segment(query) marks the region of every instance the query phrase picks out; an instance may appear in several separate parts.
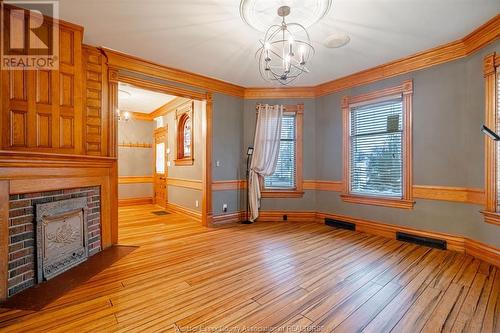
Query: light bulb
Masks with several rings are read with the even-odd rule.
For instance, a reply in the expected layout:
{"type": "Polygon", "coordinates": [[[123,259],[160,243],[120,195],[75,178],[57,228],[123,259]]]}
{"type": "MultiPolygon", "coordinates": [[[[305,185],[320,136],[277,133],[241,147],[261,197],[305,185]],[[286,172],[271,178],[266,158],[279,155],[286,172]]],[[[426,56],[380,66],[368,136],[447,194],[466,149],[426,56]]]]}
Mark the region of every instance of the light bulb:
{"type": "Polygon", "coordinates": [[[294,56],[293,50],[293,46],[294,40],[293,36],[290,36],[289,39],[289,54],[290,56],[294,56]]]}
{"type": "Polygon", "coordinates": [[[299,47],[300,59],[300,63],[301,65],[305,65],[305,47],[306,46],[302,45],[299,47]]]}
{"type": "Polygon", "coordinates": [[[266,62],[270,62],[271,61],[270,54],[271,44],[268,42],[267,41],[264,45],[264,47],[266,51],[266,56],[265,60],[266,62]]]}

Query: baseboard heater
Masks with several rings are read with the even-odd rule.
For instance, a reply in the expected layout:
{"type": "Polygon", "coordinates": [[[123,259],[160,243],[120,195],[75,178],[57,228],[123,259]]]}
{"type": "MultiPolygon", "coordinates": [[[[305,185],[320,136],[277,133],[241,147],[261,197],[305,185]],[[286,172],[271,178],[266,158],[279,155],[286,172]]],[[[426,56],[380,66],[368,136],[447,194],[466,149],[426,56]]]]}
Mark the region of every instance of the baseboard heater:
{"type": "Polygon", "coordinates": [[[350,230],[355,231],[356,229],[356,225],[353,223],[336,220],[327,218],[325,218],[325,225],[342,229],[350,230]]]}
{"type": "Polygon", "coordinates": [[[397,240],[425,246],[433,248],[441,249],[446,250],[447,248],[447,242],[443,240],[431,238],[405,233],[400,232],[396,232],[396,238],[397,240]]]}

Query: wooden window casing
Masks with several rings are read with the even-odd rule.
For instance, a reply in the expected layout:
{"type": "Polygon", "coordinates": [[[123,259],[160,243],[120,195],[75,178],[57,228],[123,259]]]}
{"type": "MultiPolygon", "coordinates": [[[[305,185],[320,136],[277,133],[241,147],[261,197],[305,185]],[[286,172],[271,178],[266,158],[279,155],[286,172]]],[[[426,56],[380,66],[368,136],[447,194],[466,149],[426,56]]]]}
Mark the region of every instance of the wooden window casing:
{"type": "Polygon", "coordinates": [[[412,190],[413,177],[412,168],[412,108],[413,82],[409,79],[398,86],[376,91],[361,95],[344,97],[342,101],[343,123],[343,188],[341,196],[344,202],[408,209],[412,209],[414,205],[412,190]],[[375,103],[387,97],[401,95],[403,105],[402,134],[402,193],[401,198],[389,197],[373,195],[362,195],[351,193],[351,158],[350,121],[351,111],[354,105],[375,103]]]}
{"type": "MultiPolygon", "coordinates": [[[[483,212],[485,222],[497,225],[500,225],[500,212],[498,206],[498,196],[499,192],[498,179],[499,164],[498,157],[498,148],[500,143],[496,142],[485,136],[484,140],[485,144],[485,205],[483,212]]],[[[485,125],[489,128],[497,132],[500,130],[499,121],[499,107],[498,84],[500,65],[500,55],[495,53],[491,53],[484,58],[483,67],[483,72],[485,80],[485,125]]]]}
{"type": "Polygon", "coordinates": [[[295,178],[294,182],[295,184],[294,188],[286,188],[282,189],[274,188],[266,188],[265,185],[264,179],[261,179],[261,196],[264,198],[299,198],[304,195],[303,186],[303,124],[304,104],[299,104],[295,105],[284,105],[284,113],[295,113],[295,178]]]}
{"type": "Polygon", "coordinates": [[[190,101],[182,105],[176,109],[177,131],[176,143],[177,157],[174,162],[176,166],[189,166],[194,164],[194,101],[190,101]],[[186,123],[190,121],[191,125],[189,130],[190,137],[189,152],[186,151],[185,147],[186,127],[186,123]]]}

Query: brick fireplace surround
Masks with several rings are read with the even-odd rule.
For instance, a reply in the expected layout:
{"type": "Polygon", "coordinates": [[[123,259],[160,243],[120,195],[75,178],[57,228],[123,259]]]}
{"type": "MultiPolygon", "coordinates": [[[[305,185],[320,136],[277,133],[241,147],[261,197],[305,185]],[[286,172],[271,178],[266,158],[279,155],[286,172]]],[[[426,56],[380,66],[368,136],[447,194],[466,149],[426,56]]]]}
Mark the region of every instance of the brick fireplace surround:
{"type": "Polygon", "coordinates": [[[35,226],[36,220],[35,213],[37,204],[82,197],[87,197],[88,213],[87,225],[88,231],[88,245],[89,257],[101,251],[101,210],[100,187],[90,187],[43,192],[11,195],[9,202],[9,221],[8,274],[8,295],[9,297],[36,284],[36,253],[35,226]]]}

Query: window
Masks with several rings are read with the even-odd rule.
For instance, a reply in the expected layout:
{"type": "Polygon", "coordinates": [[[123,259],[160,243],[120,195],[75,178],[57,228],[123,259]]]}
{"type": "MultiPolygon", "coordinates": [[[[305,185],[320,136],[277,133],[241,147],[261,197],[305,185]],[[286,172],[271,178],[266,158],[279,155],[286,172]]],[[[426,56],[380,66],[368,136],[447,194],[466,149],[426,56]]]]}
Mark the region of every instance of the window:
{"type": "Polygon", "coordinates": [[[282,121],[280,148],[276,169],[273,175],[266,177],[263,181],[263,186],[262,197],[300,197],[303,195],[302,186],[302,132],[303,110],[303,104],[299,105],[289,105],[285,106],[285,110],[282,121]]]}
{"type": "Polygon", "coordinates": [[[295,162],[296,156],[295,152],[296,142],[296,137],[295,133],[296,129],[296,123],[295,114],[284,114],[282,121],[280,147],[276,169],[273,175],[265,178],[265,188],[270,189],[295,189],[295,162]]]}
{"type": "Polygon", "coordinates": [[[343,102],[344,122],[344,189],[342,197],[347,202],[359,203],[402,208],[412,208],[411,153],[411,111],[412,81],[407,81],[400,86],[370,93],[365,95],[345,98],[343,102]]]}
{"type": "MultiPolygon", "coordinates": [[[[486,168],[485,173],[485,207],[483,214],[486,222],[493,224],[500,225],[500,144],[485,136],[485,164],[486,168]]],[[[500,118],[499,114],[500,106],[500,72],[500,55],[493,53],[485,57],[483,65],[485,81],[485,125],[498,133],[500,130],[500,118]]]]}
{"type": "Polygon", "coordinates": [[[176,110],[177,126],[177,158],[175,161],[175,165],[193,165],[194,161],[194,151],[193,120],[194,101],[190,101],[187,103],[182,105],[176,110]]]}
{"type": "Polygon", "coordinates": [[[398,198],[402,198],[402,98],[371,104],[353,108],[350,113],[350,141],[351,149],[350,192],[363,195],[377,195],[398,198]]]}
{"type": "Polygon", "coordinates": [[[161,142],[163,143],[157,143],[156,146],[156,173],[159,174],[164,174],[165,172],[165,143],[161,142]]]}

